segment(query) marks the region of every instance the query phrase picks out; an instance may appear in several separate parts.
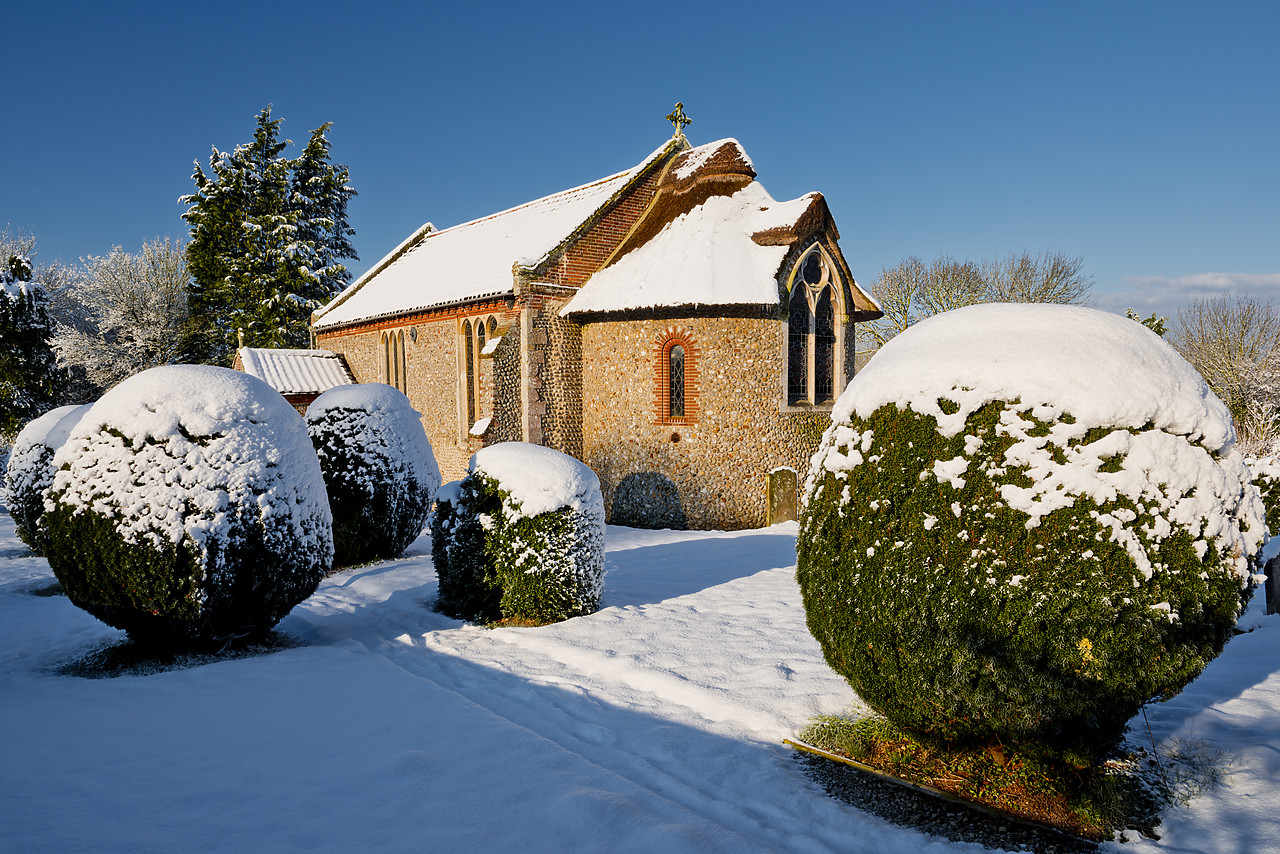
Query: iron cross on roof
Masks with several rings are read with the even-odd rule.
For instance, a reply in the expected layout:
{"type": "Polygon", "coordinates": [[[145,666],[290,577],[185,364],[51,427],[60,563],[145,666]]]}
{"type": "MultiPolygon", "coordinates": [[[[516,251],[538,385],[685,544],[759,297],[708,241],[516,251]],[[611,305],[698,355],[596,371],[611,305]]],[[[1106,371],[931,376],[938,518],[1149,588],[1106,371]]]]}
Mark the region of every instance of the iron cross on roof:
{"type": "Polygon", "coordinates": [[[676,128],[673,138],[679,138],[683,137],[683,129],[693,122],[685,115],[682,102],[677,102],[674,111],[666,117],[676,128]]]}

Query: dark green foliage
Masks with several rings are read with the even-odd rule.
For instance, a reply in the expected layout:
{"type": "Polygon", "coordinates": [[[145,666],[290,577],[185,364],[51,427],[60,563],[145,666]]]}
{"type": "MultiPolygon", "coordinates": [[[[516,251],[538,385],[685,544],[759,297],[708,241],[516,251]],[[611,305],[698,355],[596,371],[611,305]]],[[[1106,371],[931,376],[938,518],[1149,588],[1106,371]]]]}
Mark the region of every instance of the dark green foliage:
{"type": "Polygon", "coordinates": [[[53,325],[46,309],[43,289],[31,281],[31,264],[25,257],[13,256],[0,271],[0,436],[13,434],[25,422],[54,406],[65,375],[59,367],[52,347],[53,325]]]}
{"type": "Polygon", "coordinates": [[[566,507],[549,513],[503,521],[490,533],[487,551],[493,554],[502,593],[500,606],[503,618],[538,623],[549,623],[595,612],[599,605],[599,581],[603,570],[602,537],[597,532],[593,549],[592,534],[596,530],[583,513],[566,507]]]}
{"type": "Polygon", "coordinates": [[[486,558],[484,530],[480,522],[481,514],[491,517],[502,509],[497,495],[487,495],[472,488],[476,483],[472,482],[455,483],[441,489],[437,495],[436,507],[431,519],[432,557],[439,583],[436,609],[453,618],[485,623],[500,619],[502,593],[495,566],[486,558]]]}
{"type": "Polygon", "coordinates": [[[356,192],[347,185],[347,168],[329,161],[328,123],[317,129],[300,158],[292,160],[282,156],[290,141],[279,139],[281,119],[272,119],[270,105],[258,114],[254,141],[227,152],[212,151],[207,176],[197,161],[192,177],[197,191],[180,199],[190,206],[182,218],[191,226],[188,261],[194,283],[189,304],[198,337],[192,353],[193,361],[230,365],[241,333],[247,347],[306,347],[309,339],[308,324],[311,312],[332,298],[351,278],[338,258],[357,258],[349,239],[354,233],[347,222],[346,203],[356,192]]]}
{"type": "MultiPolygon", "coordinates": [[[[37,555],[43,555],[47,532],[40,523],[44,515],[43,490],[52,478],[47,477],[29,477],[10,480],[6,492],[8,510],[15,523],[15,530],[19,539],[37,555]]],[[[41,445],[28,451],[32,458],[27,463],[34,470],[48,471],[55,453],[54,449],[41,445]]]]}
{"type": "MultiPolygon", "coordinates": [[[[415,466],[405,466],[399,455],[406,437],[391,435],[397,423],[373,417],[365,410],[353,408],[330,408],[315,417],[308,415],[308,430],[320,464],[333,517],[334,565],[340,567],[400,556],[423,531],[439,480],[429,445],[424,451],[432,459],[428,476],[435,475],[435,480],[422,481],[414,474],[415,466]]],[[[406,426],[417,431],[422,444],[427,444],[415,412],[406,426]]]]}
{"type": "Polygon", "coordinates": [[[37,556],[44,554],[48,533],[44,518],[44,492],[52,484],[54,455],[69,431],[89,407],[68,407],[53,409],[28,423],[15,439],[2,480],[3,488],[0,492],[14,521],[17,535],[37,556]]]}
{"type": "MultiPolygon", "coordinates": [[[[997,429],[1005,402],[992,402],[969,416],[965,429],[950,439],[938,434],[934,418],[886,405],[864,420],[853,415],[851,429],[874,434],[864,463],[838,474],[815,468],[798,540],[798,574],[809,626],[829,662],[872,707],[901,727],[938,741],[1035,745],[1049,752],[1082,760],[1104,754],[1120,740],[1128,721],[1146,701],[1178,693],[1220,651],[1231,634],[1241,602],[1241,584],[1214,547],[1198,558],[1189,533],[1180,530],[1158,543],[1142,530],[1155,524],[1153,510],[1122,497],[1102,505],[1084,497],[1043,517],[1037,527],[1000,497],[1000,485],[1031,486],[1025,467],[1008,466],[1003,453],[1015,440],[997,429]],[[1145,581],[1128,552],[1090,512],[1134,513],[1129,529],[1137,532],[1158,571],[1145,581]],[[933,475],[934,463],[968,456],[963,487],[933,475]],[[981,438],[981,445],[966,455],[965,434],[981,438]],[[1168,602],[1179,619],[1151,607],[1168,602]]],[[[1050,425],[1038,421],[1029,435],[1046,433],[1050,425]]],[[[1098,438],[1093,430],[1072,446],[1098,438]]]]}
{"type": "Polygon", "coordinates": [[[316,589],[332,562],[331,522],[321,474],[300,417],[276,391],[248,374],[217,367],[175,365],[152,368],[119,383],[78,420],[56,457],[60,464],[47,495],[47,561],[70,601],[146,646],[185,648],[214,648],[259,637],[316,589]]]}
{"type": "Polygon", "coordinates": [[[495,479],[473,472],[455,490],[442,491],[432,522],[433,557],[440,581],[437,610],[459,619],[490,623],[499,619],[544,624],[591,613],[598,609],[603,579],[603,519],[567,506],[531,517],[510,510],[511,497],[495,479]]]}
{"type": "Polygon", "coordinates": [[[1267,520],[1273,536],[1280,535],[1280,491],[1277,487],[1280,483],[1280,464],[1275,457],[1266,457],[1247,460],[1253,478],[1252,482],[1258,489],[1265,508],[1267,520]]]}
{"type": "Polygon", "coordinates": [[[131,639],[145,646],[191,648],[218,648],[229,643],[260,638],[301,601],[310,596],[323,577],[326,566],[304,550],[291,534],[288,521],[277,516],[259,517],[249,505],[231,509],[233,534],[227,543],[202,556],[188,539],[174,545],[162,537],[128,542],[118,531],[119,516],[109,516],[90,511],[75,512],[54,493],[55,507],[49,514],[48,560],[70,601],[106,623],[127,632],[131,639]]]}

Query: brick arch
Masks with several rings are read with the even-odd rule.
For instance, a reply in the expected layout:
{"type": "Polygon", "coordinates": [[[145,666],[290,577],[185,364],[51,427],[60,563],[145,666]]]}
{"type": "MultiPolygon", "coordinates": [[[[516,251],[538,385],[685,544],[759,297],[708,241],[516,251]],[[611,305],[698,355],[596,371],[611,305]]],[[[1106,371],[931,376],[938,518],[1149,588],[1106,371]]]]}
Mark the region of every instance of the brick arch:
{"type": "Polygon", "coordinates": [[[697,423],[699,411],[701,350],[689,329],[673,326],[664,330],[653,338],[652,347],[654,386],[653,402],[654,424],[691,425],[697,423]],[[670,412],[670,350],[678,345],[684,350],[684,416],[672,416],[670,412]]]}

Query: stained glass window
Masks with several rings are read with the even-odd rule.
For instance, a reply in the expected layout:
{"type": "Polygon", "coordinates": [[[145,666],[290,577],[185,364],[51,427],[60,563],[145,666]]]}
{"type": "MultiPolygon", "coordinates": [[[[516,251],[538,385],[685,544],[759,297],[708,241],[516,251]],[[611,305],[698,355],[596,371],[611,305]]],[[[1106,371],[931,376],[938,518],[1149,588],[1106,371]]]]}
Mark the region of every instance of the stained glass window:
{"type": "Polygon", "coordinates": [[[668,410],[669,417],[676,418],[682,418],[685,414],[685,355],[683,347],[678,344],[671,347],[669,351],[668,394],[669,405],[668,410]]]}
{"type": "Polygon", "coordinates": [[[808,399],[810,310],[804,288],[798,283],[793,290],[790,305],[788,328],[788,403],[792,404],[808,399]]]}
{"type": "Polygon", "coordinates": [[[475,356],[474,343],[472,337],[472,328],[469,321],[464,321],[462,327],[462,335],[465,341],[465,372],[467,425],[468,429],[476,421],[475,364],[475,356]]]}
{"type": "Polygon", "coordinates": [[[833,396],[835,347],[836,343],[834,313],[831,296],[831,290],[828,286],[823,291],[816,307],[814,329],[814,403],[822,403],[831,400],[833,396]]]}
{"type": "Polygon", "coordinates": [[[828,257],[815,244],[797,263],[791,285],[788,330],[787,400],[789,404],[815,405],[829,403],[835,396],[837,384],[840,380],[840,330],[837,324],[840,301],[840,284],[828,257]]]}

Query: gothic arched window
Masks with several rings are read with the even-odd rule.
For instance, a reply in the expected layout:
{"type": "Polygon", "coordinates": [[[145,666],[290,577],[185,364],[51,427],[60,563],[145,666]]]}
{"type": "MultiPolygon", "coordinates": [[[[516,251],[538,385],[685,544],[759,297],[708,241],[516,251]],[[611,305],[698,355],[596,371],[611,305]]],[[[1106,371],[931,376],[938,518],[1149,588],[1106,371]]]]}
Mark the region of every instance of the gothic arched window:
{"type": "Polygon", "coordinates": [[[469,430],[476,419],[476,350],[472,335],[472,325],[467,319],[462,322],[461,334],[464,340],[464,358],[463,381],[465,388],[465,407],[466,420],[465,429],[469,430]]]}
{"type": "Polygon", "coordinates": [[[793,270],[788,310],[787,373],[787,404],[792,405],[828,405],[838,392],[843,376],[842,358],[843,324],[837,321],[842,314],[842,287],[833,263],[821,247],[815,244],[798,261],[793,270]]]}

